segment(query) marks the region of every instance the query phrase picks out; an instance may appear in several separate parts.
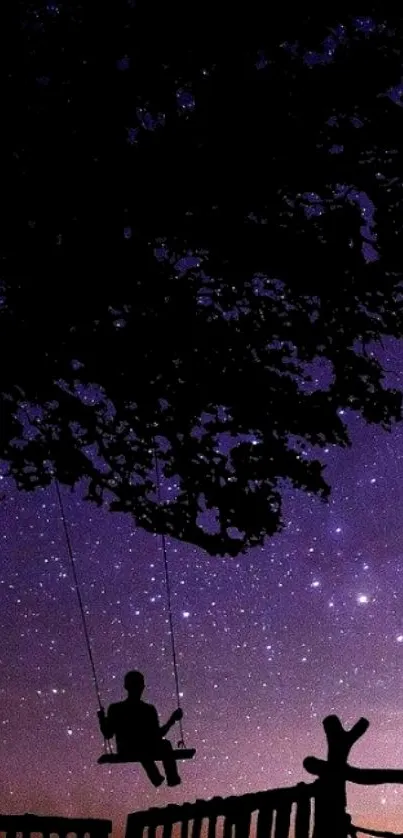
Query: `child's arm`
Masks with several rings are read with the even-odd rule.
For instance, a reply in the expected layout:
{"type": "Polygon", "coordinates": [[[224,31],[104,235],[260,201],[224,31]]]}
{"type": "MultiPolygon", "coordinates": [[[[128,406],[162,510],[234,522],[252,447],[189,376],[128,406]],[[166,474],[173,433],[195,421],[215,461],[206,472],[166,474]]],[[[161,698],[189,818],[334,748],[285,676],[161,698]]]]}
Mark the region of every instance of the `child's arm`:
{"type": "Polygon", "coordinates": [[[163,738],[171,728],[175,723],[175,722],[180,720],[183,716],[183,711],[179,708],[174,711],[166,723],[160,727],[160,733],[163,738]]]}
{"type": "Polygon", "coordinates": [[[113,719],[113,714],[110,712],[112,708],[109,708],[108,715],[105,714],[105,710],[102,708],[97,712],[99,723],[100,729],[103,735],[107,740],[113,737],[115,733],[113,719]]]}

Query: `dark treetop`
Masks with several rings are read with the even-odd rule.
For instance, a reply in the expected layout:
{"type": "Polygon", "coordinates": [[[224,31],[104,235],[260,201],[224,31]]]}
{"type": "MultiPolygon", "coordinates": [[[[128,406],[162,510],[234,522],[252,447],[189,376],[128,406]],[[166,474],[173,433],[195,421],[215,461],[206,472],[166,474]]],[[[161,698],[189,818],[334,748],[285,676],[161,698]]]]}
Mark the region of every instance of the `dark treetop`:
{"type": "Polygon", "coordinates": [[[403,18],[386,22],[374,7],[372,18],[321,16],[263,21],[264,9],[243,11],[242,20],[226,20],[236,34],[217,36],[215,13],[204,4],[197,38],[180,4],[116,2],[106,15],[89,4],[54,2],[20,3],[8,63],[3,165],[7,174],[1,248],[0,347],[1,453],[21,489],[47,485],[54,475],[71,487],[83,477],[89,482],[89,498],[129,512],[145,529],[163,531],[217,554],[237,554],[280,529],[283,481],[326,498],[329,492],[315,446],[350,444],[342,411],[351,409],[386,428],[401,417],[401,394],[385,387],[377,345],[384,336],[402,336],[401,269],[403,114],[400,89],[403,18]],[[162,474],[177,486],[168,503],[158,504],[153,473],[153,437],[162,474]]]}

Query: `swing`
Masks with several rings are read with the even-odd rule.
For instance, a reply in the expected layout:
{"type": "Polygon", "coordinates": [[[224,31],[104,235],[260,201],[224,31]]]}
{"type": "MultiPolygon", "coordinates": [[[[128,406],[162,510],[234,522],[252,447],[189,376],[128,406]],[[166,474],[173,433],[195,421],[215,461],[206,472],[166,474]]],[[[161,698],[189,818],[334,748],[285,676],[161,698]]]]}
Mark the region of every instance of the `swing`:
{"type": "MultiPolygon", "coordinates": [[[[72,570],[73,578],[82,620],[83,632],[90,663],[99,710],[103,712],[103,708],[99,686],[83,604],[76,570],[75,561],[65,515],[59,484],[57,480],[55,482],[61,516],[63,524],[68,553],[72,570]]],[[[165,534],[162,532],[162,540],[167,598],[172,655],[176,690],[177,706],[180,710],[180,695],[176,649],[173,622],[171,593],[165,534]]],[[[105,752],[98,759],[98,764],[109,764],[142,763],[142,755],[137,753],[129,757],[114,753],[109,740],[104,737],[104,746],[105,752]]],[[[196,749],[185,747],[184,735],[181,718],[179,719],[180,733],[181,737],[177,749],[171,753],[176,760],[189,760],[195,756],[196,749]]],[[[156,448],[154,443],[155,469],[156,475],[158,501],[161,502],[160,478],[156,448]]],[[[146,757],[157,760],[162,758],[160,756],[147,753],[146,757]]]]}
{"type": "MultiPolygon", "coordinates": [[[[143,761],[140,754],[129,757],[125,757],[115,753],[103,753],[98,760],[98,764],[115,764],[134,763],[143,761]]],[[[191,759],[195,756],[196,750],[183,747],[173,750],[172,754],[176,760],[187,760],[191,759]]],[[[162,757],[157,754],[155,756],[152,754],[146,754],[147,757],[158,761],[162,757]]]]}

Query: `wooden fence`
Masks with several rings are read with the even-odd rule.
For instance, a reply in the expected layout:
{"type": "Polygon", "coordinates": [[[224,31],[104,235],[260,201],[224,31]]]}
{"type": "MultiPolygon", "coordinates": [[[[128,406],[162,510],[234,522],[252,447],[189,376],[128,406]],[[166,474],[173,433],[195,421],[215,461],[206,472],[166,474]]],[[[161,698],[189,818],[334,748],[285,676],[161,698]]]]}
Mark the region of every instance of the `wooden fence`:
{"type": "Polygon", "coordinates": [[[344,729],[339,717],[332,715],[322,720],[328,747],[327,761],[308,756],[303,763],[306,771],[319,778],[311,784],[301,783],[293,787],[225,798],[215,797],[209,800],[197,800],[194,804],[173,805],[130,814],[127,821],[126,838],[357,838],[361,835],[371,835],[377,838],[388,838],[392,834],[373,831],[353,825],[347,811],[346,782],[368,785],[376,785],[386,783],[403,783],[403,771],[399,769],[367,769],[350,766],[347,761],[352,747],[368,728],[369,722],[362,717],[350,730],[344,729]]]}
{"type": "Polygon", "coordinates": [[[0,815],[0,838],[3,838],[2,833],[8,838],[29,838],[34,834],[39,834],[46,838],[53,836],[59,836],[59,838],[67,838],[67,835],[73,834],[80,838],[108,838],[112,830],[112,824],[111,820],[69,818],[40,816],[30,814],[13,816],[0,815]]]}
{"type": "Polygon", "coordinates": [[[315,818],[315,800],[320,785],[319,781],[309,784],[301,783],[293,787],[224,798],[216,797],[206,801],[198,799],[194,804],[170,805],[163,808],[152,808],[146,811],[130,814],[127,821],[126,838],[271,838],[288,838],[290,831],[297,838],[309,838],[313,833],[315,818]]]}

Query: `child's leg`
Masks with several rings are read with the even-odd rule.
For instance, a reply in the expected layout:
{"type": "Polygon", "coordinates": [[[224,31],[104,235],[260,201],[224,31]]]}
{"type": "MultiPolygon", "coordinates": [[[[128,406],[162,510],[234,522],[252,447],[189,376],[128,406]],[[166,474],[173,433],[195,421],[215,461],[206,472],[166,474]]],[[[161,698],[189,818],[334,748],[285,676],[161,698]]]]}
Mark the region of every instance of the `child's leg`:
{"type": "Polygon", "coordinates": [[[155,761],[151,759],[146,759],[141,761],[141,764],[152,784],[156,787],[160,786],[164,779],[163,775],[161,774],[155,761]]]}
{"type": "Polygon", "coordinates": [[[181,783],[181,779],[178,773],[177,768],[176,761],[173,754],[173,750],[171,742],[168,740],[163,739],[160,748],[162,756],[162,761],[168,785],[172,787],[181,783]]]}

